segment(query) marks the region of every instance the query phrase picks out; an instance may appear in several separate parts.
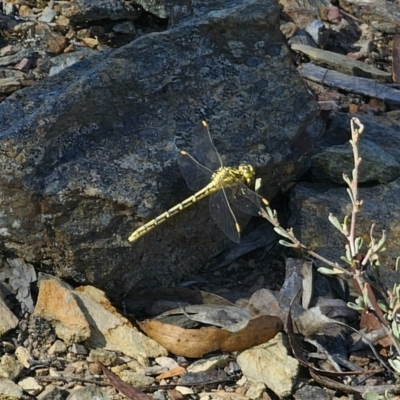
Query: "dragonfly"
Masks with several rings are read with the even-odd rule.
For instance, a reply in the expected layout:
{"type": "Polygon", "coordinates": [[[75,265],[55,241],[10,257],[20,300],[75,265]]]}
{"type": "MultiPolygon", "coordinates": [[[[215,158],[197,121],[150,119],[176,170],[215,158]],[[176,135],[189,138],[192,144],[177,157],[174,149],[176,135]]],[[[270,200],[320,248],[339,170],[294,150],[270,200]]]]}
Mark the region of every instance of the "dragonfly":
{"type": "Polygon", "coordinates": [[[179,167],[188,187],[196,193],[135,230],[130,236],[128,240],[133,242],[181,211],[206,197],[210,196],[209,205],[210,214],[218,226],[230,240],[236,243],[240,242],[241,227],[237,217],[238,211],[245,214],[258,216],[262,204],[268,205],[268,201],[247,187],[255,181],[255,171],[252,165],[240,164],[236,168],[224,166],[220,155],[212,142],[208,123],[202,120],[195,130],[193,141],[193,156],[185,151],[180,151],[178,158],[179,167]]]}

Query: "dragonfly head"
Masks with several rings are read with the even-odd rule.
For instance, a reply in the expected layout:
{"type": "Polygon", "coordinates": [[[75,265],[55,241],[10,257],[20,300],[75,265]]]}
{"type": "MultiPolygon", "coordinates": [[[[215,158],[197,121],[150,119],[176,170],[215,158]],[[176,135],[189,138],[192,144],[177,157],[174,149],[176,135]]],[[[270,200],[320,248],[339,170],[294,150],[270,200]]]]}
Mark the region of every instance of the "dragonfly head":
{"type": "Polygon", "coordinates": [[[250,165],[241,164],[240,166],[239,164],[238,170],[243,180],[247,185],[251,184],[255,177],[255,173],[254,168],[250,165]]]}

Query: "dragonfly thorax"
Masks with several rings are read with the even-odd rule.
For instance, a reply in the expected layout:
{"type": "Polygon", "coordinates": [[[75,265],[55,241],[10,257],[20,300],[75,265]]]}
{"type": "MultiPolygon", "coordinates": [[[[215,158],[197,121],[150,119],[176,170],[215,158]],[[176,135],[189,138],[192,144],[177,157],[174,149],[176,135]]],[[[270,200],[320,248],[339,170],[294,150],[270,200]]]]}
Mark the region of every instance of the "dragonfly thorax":
{"type": "Polygon", "coordinates": [[[218,187],[226,187],[231,186],[240,182],[249,185],[254,180],[255,174],[254,168],[250,165],[241,164],[237,168],[229,167],[221,167],[213,174],[212,178],[212,182],[218,187]]]}

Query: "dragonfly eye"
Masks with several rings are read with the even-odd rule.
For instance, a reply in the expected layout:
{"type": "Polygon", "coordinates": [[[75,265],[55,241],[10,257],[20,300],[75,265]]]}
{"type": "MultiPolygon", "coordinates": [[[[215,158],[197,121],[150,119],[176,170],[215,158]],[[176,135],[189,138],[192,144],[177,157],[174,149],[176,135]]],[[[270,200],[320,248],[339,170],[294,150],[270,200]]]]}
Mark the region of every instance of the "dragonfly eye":
{"type": "Polygon", "coordinates": [[[247,184],[250,184],[253,179],[255,174],[254,169],[251,165],[240,165],[238,169],[239,169],[240,173],[247,184]]]}

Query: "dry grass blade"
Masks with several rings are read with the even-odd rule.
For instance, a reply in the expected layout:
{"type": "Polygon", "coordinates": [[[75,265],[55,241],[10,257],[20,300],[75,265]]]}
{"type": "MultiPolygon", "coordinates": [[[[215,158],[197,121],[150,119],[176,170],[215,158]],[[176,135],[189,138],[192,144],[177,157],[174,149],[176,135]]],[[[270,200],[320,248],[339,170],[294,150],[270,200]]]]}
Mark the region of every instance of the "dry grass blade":
{"type": "Polygon", "coordinates": [[[108,379],[113,386],[122,394],[126,397],[131,400],[154,400],[144,393],[134,388],[130,385],[123,381],[116,375],[107,369],[102,363],[98,362],[104,374],[108,379]]]}

